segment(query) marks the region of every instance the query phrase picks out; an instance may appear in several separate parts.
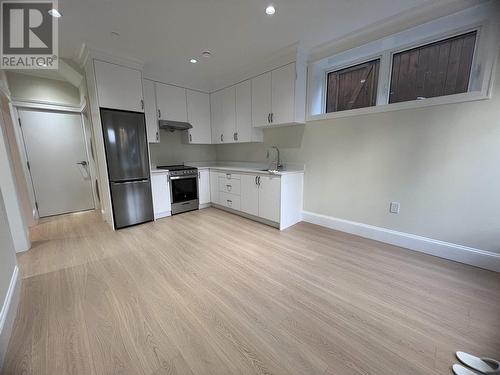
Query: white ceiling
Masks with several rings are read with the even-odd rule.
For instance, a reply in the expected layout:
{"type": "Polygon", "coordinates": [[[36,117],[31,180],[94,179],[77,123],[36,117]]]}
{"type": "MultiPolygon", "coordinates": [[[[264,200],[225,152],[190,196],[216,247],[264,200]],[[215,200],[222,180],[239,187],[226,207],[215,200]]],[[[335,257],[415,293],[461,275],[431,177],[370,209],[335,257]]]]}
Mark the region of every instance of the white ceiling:
{"type": "Polygon", "coordinates": [[[339,38],[403,12],[410,14],[420,7],[438,3],[469,3],[474,0],[259,0],[59,0],[59,7],[63,16],[60,20],[60,52],[63,57],[75,57],[83,43],[94,49],[101,50],[121,57],[137,59],[143,62],[145,75],[158,80],[207,91],[221,87],[226,76],[243,76],[256,64],[260,64],[278,51],[297,42],[308,48],[339,38]],[[276,14],[270,17],[265,14],[265,7],[272,2],[277,8],[276,14]],[[205,59],[200,56],[203,50],[210,50],[213,54],[211,58],[205,59]],[[201,60],[197,65],[188,63],[192,56],[201,60]],[[112,31],[119,32],[119,37],[111,36],[112,31]]]}

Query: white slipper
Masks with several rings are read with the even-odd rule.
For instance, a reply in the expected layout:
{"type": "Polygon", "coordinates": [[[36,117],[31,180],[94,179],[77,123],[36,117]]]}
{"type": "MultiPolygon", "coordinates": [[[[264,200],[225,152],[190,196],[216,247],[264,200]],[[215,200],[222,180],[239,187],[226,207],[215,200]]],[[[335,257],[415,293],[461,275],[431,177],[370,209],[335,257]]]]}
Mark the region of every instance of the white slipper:
{"type": "Polygon", "coordinates": [[[464,352],[460,351],[456,352],[456,356],[462,363],[471,368],[484,374],[500,374],[500,363],[496,360],[488,358],[480,358],[469,354],[464,352]]]}
{"type": "Polygon", "coordinates": [[[453,373],[456,375],[478,375],[477,373],[470,370],[463,366],[458,364],[454,364],[452,367],[453,373]]]}

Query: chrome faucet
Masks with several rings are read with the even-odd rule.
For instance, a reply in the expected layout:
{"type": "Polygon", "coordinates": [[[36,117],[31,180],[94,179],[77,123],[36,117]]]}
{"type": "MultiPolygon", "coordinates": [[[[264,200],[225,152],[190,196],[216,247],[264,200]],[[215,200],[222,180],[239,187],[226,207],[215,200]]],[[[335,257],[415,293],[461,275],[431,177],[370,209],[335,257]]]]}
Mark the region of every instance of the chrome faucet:
{"type": "MultiPolygon", "coordinates": [[[[272,146],[271,149],[275,149],[276,151],[276,159],[272,164],[270,169],[281,170],[283,169],[283,165],[281,163],[280,156],[280,152],[278,147],[276,146],[272,146]],[[275,166],[275,168],[271,168],[274,166],[275,166]]],[[[269,158],[269,149],[267,152],[267,158],[269,158]]]]}

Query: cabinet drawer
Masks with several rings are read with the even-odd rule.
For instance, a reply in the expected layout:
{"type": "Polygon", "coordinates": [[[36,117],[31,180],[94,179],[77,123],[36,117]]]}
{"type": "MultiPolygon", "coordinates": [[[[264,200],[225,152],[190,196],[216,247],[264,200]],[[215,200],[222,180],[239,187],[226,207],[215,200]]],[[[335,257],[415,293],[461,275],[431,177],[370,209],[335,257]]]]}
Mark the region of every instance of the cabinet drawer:
{"type": "Polygon", "coordinates": [[[239,180],[241,179],[241,175],[229,172],[219,172],[221,177],[222,177],[228,180],[239,180]]]}
{"type": "Polygon", "coordinates": [[[223,206],[234,209],[235,210],[240,210],[241,207],[240,196],[224,192],[220,192],[219,194],[220,198],[220,202],[219,203],[223,206]]]}
{"type": "Polygon", "coordinates": [[[225,177],[219,177],[219,191],[237,195],[240,195],[241,187],[241,182],[240,180],[232,179],[228,179],[225,177]]]}

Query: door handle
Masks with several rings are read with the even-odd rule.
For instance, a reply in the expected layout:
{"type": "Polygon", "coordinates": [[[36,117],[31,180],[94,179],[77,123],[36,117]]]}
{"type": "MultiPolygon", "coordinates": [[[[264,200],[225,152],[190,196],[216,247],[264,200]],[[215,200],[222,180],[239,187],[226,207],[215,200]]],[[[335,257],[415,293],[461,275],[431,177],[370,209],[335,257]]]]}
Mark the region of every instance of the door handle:
{"type": "Polygon", "coordinates": [[[89,164],[88,163],[87,161],[79,161],[81,162],[77,162],[76,164],[81,165],[85,167],[89,164]]]}
{"type": "Polygon", "coordinates": [[[143,109],[144,111],[144,100],[141,99],[140,102],[142,111],[143,109]]]}

